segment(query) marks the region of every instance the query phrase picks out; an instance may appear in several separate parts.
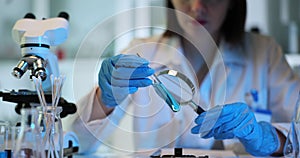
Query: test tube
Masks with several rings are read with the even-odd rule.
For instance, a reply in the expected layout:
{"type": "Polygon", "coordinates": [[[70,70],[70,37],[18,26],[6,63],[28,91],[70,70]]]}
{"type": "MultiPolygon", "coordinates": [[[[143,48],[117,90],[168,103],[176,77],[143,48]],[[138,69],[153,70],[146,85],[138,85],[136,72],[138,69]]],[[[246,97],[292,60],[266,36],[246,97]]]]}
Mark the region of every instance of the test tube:
{"type": "MultiPolygon", "coordinates": [[[[180,109],[180,105],[176,100],[173,95],[169,92],[165,86],[159,79],[155,74],[154,74],[149,77],[153,82],[153,86],[157,94],[166,102],[173,112],[178,112],[180,109]]],[[[137,56],[141,57],[138,53],[137,56]]]]}
{"type": "Polygon", "coordinates": [[[153,86],[157,94],[166,102],[173,112],[178,112],[180,109],[180,105],[175,99],[173,96],[166,88],[161,82],[157,83],[153,83],[153,86]]]}

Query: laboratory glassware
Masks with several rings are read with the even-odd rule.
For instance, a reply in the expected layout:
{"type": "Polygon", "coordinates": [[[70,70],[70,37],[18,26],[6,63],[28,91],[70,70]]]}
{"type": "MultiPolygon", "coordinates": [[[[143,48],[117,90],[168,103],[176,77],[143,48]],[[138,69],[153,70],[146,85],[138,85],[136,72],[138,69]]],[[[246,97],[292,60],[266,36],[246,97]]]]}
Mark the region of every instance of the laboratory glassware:
{"type": "Polygon", "coordinates": [[[33,108],[22,108],[21,111],[22,120],[21,121],[21,129],[16,142],[15,147],[13,150],[13,157],[16,158],[45,158],[45,154],[41,139],[40,127],[38,121],[38,114],[37,109],[33,108]]]}
{"type": "Polygon", "coordinates": [[[9,142],[7,150],[8,156],[12,154],[16,148],[17,141],[21,130],[21,126],[19,125],[17,126],[11,126],[10,129],[9,133],[10,143],[9,142]]]}
{"type": "MultiPolygon", "coordinates": [[[[158,73],[157,77],[160,81],[165,87],[172,96],[174,96],[175,100],[180,104],[180,106],[188,105],[193,108],[194,111],[199,115],[205,111],[202,107],[196,104],[193,99],[194,99],[195,91],[195,87],[193,83],[187,76],[180,72],[175,70],[163,70],[158,73]]],[[[223,106],[221,105],[216,105],[209,109],[206,114],[204,120],[205,123],[200,128],[199,132],[201,136],[205,136],[213,127],[215,123],[216,123],[222,111],[223,106]]]]}
{"type": "Polygon", "coordinates": [[[8,147],[8,143],[9,139],[8,134],[10,126],[10,122],[8,121],[0,121],[0,157],[5,157],[7,156],[7,152],[6,151],[8,147]]]}
{"type": "Polygon", "coordinates": [[[168,91],[174,96],[175,100],[181,105],[188,105],[192,107],[196,113],[200,114],[205,111],[204,110],[201,106],[197,105],[193,100],[193,97],[195,93],[195,87],[191,80],[188,78],[183,74],[177,71],[173,70],[163,70],[158,73],[158,77],[164,85],[165,85],[166,89],[170,88],[168,91]]]}
{"type": "Polygon", "coordinates": [[[62,111],[62,107],[47,106],[42,108],[38,108],[39,110],[38,109],[40,116],[41,123],[43,127],[42,131],[43,139],[43,144],[45,147],[47,158],[63,158],[63,129],[60,114],[62,111]]]}
{"type": "MultiPolygon", "coordinates": [[[[166,102],[173,112],[177,112],[180,111],[180,106],[176,99],[174,97],[165,86],[159,79],[156,75],[157,74],[154,74],[149,77],[153,82],[153,86],[156,93],[166,102]]],[[[137,52],[137,56],[140,57],[142,57],[138,54],[137,52]]]]}
{"type": "MultiPolygon", "coordinates": [[[[153,82],[153,86],[156,92],[169,106],[174,112],[178,112],[181,106],[185,105],[189,105],[199,115],[206,111],[202,107],[196,104],[193,99],[195,94],[195,87],[193,83],[187,76],[180,72],[175,70],[163,70],[155,74],[151,75],[150,78],[153,82]]],[[[204,136],[212,129],[214,125],[217,121],[222,111],[223,105],[216,105],[209,110],[206,114],[204,120],[205,123],[200,127],[199,133],[204,136]]],[[[137,56],[141,57],[138,53],[137,56]]]]}
{"type": "Polygon", "coordinates": [[[180,105],[174,97],[165,86],[158,78],[155,74],[149,77],[151,78],[153,82],[153,86],[156,92],[169,106],[172,110],[172,111],[177,112],[180,110],[180,105]]]}
{"type": "Polygon", "coordinates": [[[300,93],[299,91],[298,97],[295,108],[295,112],[293,116],[292,120],[290,124],[290,129],[287,136],[284,148],[284,156],[287,157],[296,157],[296,158],[300,156],[299,154],[300,146],[299,147],[300,138],[299,133],[300,135],[300,93]]]}

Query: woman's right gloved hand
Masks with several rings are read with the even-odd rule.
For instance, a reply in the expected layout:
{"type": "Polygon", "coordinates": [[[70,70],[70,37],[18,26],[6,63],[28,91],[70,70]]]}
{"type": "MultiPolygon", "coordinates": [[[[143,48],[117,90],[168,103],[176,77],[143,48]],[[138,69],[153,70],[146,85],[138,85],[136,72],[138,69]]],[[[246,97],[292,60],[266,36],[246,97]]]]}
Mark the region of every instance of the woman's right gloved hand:
{"type": "MultiPolygon", "coordinates": [[[[255,156],[268,156],[272,154],[278,150],[280,145],[279,138],[276,130],[270,123],[264,122],[257,122],[254,114],[247,104],[237,102],[237,103],[228,104],[224,105],[220,114],[217,120],[214,124],[213,127],[206,135],[202,136],[204,138],[209,138],[213,137],[218,140],[230,139],[234,138],[238,138],[245,148],[247,152],[255,156]]],[[[206,116],[211,110],[215,110],[213,108],[199,115],[195,120],[196,126],[192,128],[191,133],[198,134],[202,126],[206,127],[205,124],[210,124],[214,121],[215,117],[206,116]]]]}
{"type": "Polygon", "coordinates": [[[152,80],[148,79],[147,77],[153,74],[154,70],[149,67],[149,62],[146,60],[135,55],[127,55],[122,54],[105,59],[102,63],[101,68],[98,75],[98,82],[102,92],[101,95],[102,102],[109,107],[113,107],[119,105],[128,95],[133,93],[137,91],[139,87],[144,87],[148,86],[152,84],[152,80]]]}

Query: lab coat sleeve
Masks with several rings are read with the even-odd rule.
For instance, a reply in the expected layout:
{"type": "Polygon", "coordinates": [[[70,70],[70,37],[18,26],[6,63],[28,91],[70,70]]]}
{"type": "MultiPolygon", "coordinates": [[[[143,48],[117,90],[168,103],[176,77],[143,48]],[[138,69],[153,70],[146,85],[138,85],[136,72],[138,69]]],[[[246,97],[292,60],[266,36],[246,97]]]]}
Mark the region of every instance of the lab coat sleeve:
{"type": "Polygon", "coordinates": [[[299,77],[295,74],[287,62],[283,53],[279,45],[272,39],[269,49],[269,55],[268,53],[269,61],[269,79],[268,83],[269,89],[269,100],[268,109],[272,109],[272,122],[288,122],[291,120],[300,88],[300,81],[299,77]]]}
{"type": "Polygon", "coordinates": [[[107,116],[107,117],[102,119],[98,119],[94,115],[92,118],[92,110],[96,110],[100,112],[101,108],[98,97],[96,93],[97,88],[95,88],[89,93],[80,100],[77,104],[77,112],[74,116],[70,124],[69,130],[74,131],[79,139],[79,152],[82,154],[87,154],[92,153],[96,151],[100,145],[104,145],[109,137],[117,126],[120,120],[124,114],[124,106],[120,105],[115,108],[112,113],[107,116]]]}

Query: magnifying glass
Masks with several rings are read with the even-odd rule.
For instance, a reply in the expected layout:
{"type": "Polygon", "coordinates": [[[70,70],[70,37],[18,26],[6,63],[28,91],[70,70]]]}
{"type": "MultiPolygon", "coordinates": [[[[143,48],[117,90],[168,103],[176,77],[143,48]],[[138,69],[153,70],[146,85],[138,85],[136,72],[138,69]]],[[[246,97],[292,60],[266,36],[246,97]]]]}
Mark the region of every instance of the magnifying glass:
{"type": "Polygon", "coordinates": [[[189,78],[188,78],[183,74],[177,71],[173,70],[162,70],[157,76],[158,80],[163,84],[165,88],[168,92],[175,100],[180,106],[184,105],[188,105],[193,108],[194,111],[198,114],[200,114],[205,111],[202,107],[196,104],[193,100],[193,99],[195,92],[195,87],[194,85],[189,78]]]}
{"type": "MultiPolygon", "coordinates": [[[[199,115],[205,111],[202,107],[196,104],[193,100],[193,98],[195,94],[195,87],[191,80],[183,74],[177,71],[173,70],[164,70],[160,72],[159,72],[157,76],[159,80],[164,86],[168,92],[176,101],[180,106],[184,105],[188,105],[193,108],[194,111],[199,115]]],[[[199,133],[203,136],[207,134],[212,129],[214,125],[217,121],[222,111],[223,106],[219,105],[212,107],[206,114],[202,125],[199,131],[199,133]]]]}
{"type": "MultiPolygon", "coordinates": [[[[204,109],[199,106],[193,101],[193,97],[195,92],[195,88],[192,82],[183,74],[177,71],[173,70],[162,70],[158,75],[154,74],[150,76],[154,83],[153,86],[156,92],[162,99],[166,101],[166,102],[173,112],[177,112],[180,110],[180,106],[182,105],[186,105],[186,104],[191,106],[197,114],[201,114],[201,113],[205,112],[204,109]]],[[[138,57],[141,57],[138,53],[137,54],[138,57]]]]}
{"type": "MultiPolygon", "coordinates": [[[[166,87],[160,80],[157,76],[158,75],[154,74],[148,77],[153,81],[153,85],[152,85],[156,93],[166,102],[173,112],[177,112],[180,111],[180,105],[174,97],[166,87]]],[[[138,52],[137,55],[139,57],[141,57],[138,52]]]]}

